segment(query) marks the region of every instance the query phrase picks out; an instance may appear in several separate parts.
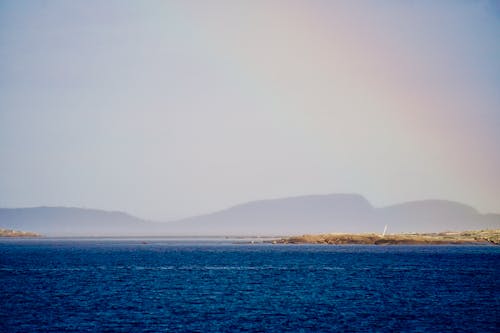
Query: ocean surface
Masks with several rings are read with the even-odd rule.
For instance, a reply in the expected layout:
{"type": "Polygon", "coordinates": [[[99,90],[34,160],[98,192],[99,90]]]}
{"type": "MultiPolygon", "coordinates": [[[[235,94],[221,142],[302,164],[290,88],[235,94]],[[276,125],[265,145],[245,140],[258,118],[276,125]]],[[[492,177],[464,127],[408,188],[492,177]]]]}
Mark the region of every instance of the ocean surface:
{"type": "Polygon", "coordinates": [[[15,240],[0,240],[0,332],[284,332],[500,332],[500,247],[490,246],[348,246],[312,245],[234,244],[229,240],[115,239],[59,239],[15,240]]]}

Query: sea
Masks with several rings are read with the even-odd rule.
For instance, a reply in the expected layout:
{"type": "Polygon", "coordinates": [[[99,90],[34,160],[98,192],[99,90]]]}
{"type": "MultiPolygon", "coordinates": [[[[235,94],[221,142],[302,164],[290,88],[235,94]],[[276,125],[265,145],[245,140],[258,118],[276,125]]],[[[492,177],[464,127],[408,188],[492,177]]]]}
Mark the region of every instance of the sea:
{"type": "Polygon", "coordinates": [[[254,244],[227,239],[1,239],[0,244],[0,332],[500,332],[500,247],[487,245],[465,246],[395,246],[254,244]]]}

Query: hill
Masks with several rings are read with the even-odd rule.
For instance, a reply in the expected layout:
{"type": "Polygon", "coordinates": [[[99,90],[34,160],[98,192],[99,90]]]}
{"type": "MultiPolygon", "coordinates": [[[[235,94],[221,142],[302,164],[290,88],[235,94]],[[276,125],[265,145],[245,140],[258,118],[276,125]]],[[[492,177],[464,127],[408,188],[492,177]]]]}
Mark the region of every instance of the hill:
{"type": "Polygon", "coordinates": [[[122,212],[113,212],[91,209],[64,207],[36,207],[32,208],[4,208],[0,209],[0,227],[5,228],[19,230],[27,230],[47,236],[107,236],[118,235],[122,236],[135,235],[150,235],[155,229],[156,224],[132,216],[122,212]]]}
{"type": "Polygon", "coordinates": [[[371,204],[362,196],[353,194],[333,194],[331,195],[316,195],[256,201],[243,204],[210,214],[198,216],[167,223],[167,227],[171,233],[179,234],[202,235],[208,234],[212,235],[231,234],[259,235],[266,234],[282,235],[308,232],[315,233],[341,228],[344,221],[349,222],[355,231],[360,232],[366,229],[372,230],[371,221],[374,210],[371,204]]]}
{"type": "Polygon", "coordinates": [[[209,214],[163,223],[147,221],[122,212],[110,212],[101,210],[63,207],[40,207],[32,208],[0,209],[0,228],[20,230],[27,230],[47,236],[147,236],[264,235],[279,235],[318,234],[334,232],[339,233],[381,233],[387,223],[389,233],[431,232],[491,229],[500,229],[500,214],[481,214],[471,207],[460,203],[443,200],[427,200],[410,202],[379,208],[374,207],[362,196],[355,194],[331,194],[294,197],[250,202],[209,214]]]}
{"type": "Polygon", "coordinates": [[[203,235],[239,234],[260,235],[288,235],[310,233],[340,232],[347,233],[363,233],[372,232],[381,233],[387,223],[389,232],[437,232],[449,230],[457,231],[487,229],[500,229],[500,214],[480,214],[474,208],[460,203],[443,200],[426,200],[410,202],[379,208],[375,208],[362,196],[355,194],[331,194],[329,195],[317,195],[258,201],[235,206],[218,212],[167,223],[167,231],[172,234],[203,235]]]}

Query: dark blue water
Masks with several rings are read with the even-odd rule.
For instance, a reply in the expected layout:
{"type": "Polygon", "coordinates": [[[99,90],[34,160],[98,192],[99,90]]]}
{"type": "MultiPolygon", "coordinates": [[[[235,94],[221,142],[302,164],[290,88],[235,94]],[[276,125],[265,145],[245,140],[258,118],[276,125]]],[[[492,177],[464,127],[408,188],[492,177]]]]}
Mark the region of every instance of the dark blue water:
{"type": "Polygon", "coordinates": [[[431,247],[409,246],[339,246],[195,244],[156,240],[143,244],[140,240],[62,241],[9,241],[0,241],[0,332],[87,331],[149,332],[166,331],[230,332],[247,331],[274,332],[284,331],[323,332],[341,331],[368,332],[412,331],[423,332],[499,332],[500,247],[486,246],[439,246],[431,247]]]}

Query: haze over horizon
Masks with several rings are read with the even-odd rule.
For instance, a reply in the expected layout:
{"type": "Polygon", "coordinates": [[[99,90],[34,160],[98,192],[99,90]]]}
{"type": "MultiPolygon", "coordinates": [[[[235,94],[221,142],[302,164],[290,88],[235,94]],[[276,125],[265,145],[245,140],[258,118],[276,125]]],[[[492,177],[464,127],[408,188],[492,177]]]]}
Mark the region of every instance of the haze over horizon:
{"type": "Polygon", "coordinates": [[[45,205],[29,206],[7,207],[0,207],[0,209],[15,210],[36,209],[40,208],[45,209],[70,209],[93,211],[97,211],[105,213],[118,213],[123,214],[149,222],[158,222],[162,223],[169,222],[176,222],[201,216],[210,215],[242,206],[267,202],[273,202],[283,200],[293,200],[305,198],[322,198],[340,196],[344,196],[358,198],[363,201],[365,201],[375,209],[381,209],[390,208],[396,206],[412,204],[439,203],[454,205],[458,205],[472,210],[480,214],[485,214],[500,215],[498,212],[482,212],[468,203],[455,201],[441,198],[428,198],[399,202],[389,203],[381,206],[373,205],[371,201],[361,194],[355,193],[324,193],[322,194],[317,194],[295,195],[284,197],[263,198],[244,202],[240,202],[233,205],[223,207],[210,211],[195,215],[186,216],[169,220],[156,220],[133,214],[125,210],[110,210],[91,207],[57,205],[51,206],[45,205]]]}
{"type": "Polygon", "coordinates": [[[249,201],[312,194],[339,193],[360,193],[377,207],[420,199],[445,199],[469,204],[483,213],[500,213],[500,5],[494,1],[383,1],[354,3],[350,1],[105,1],[4,1],[0,5],[0,207],[64,206],[83,207],[126,212],[147,219],[163,221],[207,213],[249,201]]]}

